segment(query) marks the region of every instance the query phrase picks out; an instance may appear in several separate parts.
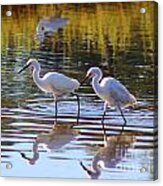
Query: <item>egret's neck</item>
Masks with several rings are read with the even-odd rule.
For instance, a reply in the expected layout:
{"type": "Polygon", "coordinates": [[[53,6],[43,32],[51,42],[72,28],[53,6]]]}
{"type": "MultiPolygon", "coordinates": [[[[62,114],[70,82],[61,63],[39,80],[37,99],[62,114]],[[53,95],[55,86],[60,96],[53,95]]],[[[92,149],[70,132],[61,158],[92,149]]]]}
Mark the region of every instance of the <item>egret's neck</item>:
{"type": "Polygon", "coordinates": [[[96,163],[93,159],[93,163],[91,169],[86,168],[88,167],[83,167],[85,171],[86,170],[89,175],[92,179],[96,179],[100,176],[101,172],[100,168],[98,167],[97,162],[96,163]]]}
{"type": "Polygon", "coordinates": [[[100,83],[99,83],[102,78],[102,74],[94,76],[92,80],[92,84],[93,88],[96,93],[100,93],[102,90],[101,85],[100,87],[100,83]]]}
{"type": "Polygon", "coordinates": [[[33,79],[36,84],[39,88],[42,88],[43,87],[43,83],[41,78],[40,75],[40,66],[35,66],[33,70],[33,79]]]}
{"type": "Polygon", "coordinates": [[[99,159],[95,157],[92,163],[92,168],[94,172],[94,173],[99,174],[101,173],[101,170],[99,166],[98,167],[98,163],[99,159]]]}
{"type": "Polygon", "coordinates": [[[24,153],[22,157],[27,160],[28,160],[29,164],[34,165],[39,158],[38,145],[38,144],[36,141],[33,146],[33,157],[31,158],[27,157],[24,153]]]}

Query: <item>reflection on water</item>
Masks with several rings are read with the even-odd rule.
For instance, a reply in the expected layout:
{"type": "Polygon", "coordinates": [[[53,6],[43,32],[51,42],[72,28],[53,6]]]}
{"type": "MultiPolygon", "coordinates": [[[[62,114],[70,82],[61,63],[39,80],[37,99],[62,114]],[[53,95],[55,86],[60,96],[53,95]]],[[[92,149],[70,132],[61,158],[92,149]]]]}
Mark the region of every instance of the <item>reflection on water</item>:
{"type": "Polygon", "coordinates": [[[64,178],[87,178],[84,169],[88,171],[88,165],[92,165],[90,170],[94,172],[94,161],[100,170],[99,179],[133,179],[150,180],[154,179],[154,171],[157,162],[154,162],[154,158],[157,154],[157,127],[154,118],[157,114],[154,82],[157,81],[156,73],[157,67],[153,65],[157,63],[157,31],[154,22],[157,13],[155,11],[156,6],[154,2],[138,3],[80,4],[58,5],[33,5],[11,6],[2,6],[2,63],[1,68],[2,80],[2,155],[2,174],[6,176],[36,176],[64,178]],[[52,130],[54,119],[54,106],[53,97],[40,91],[36,86],[33,81],[30,70],[21,75],[17,74],[18,70],[25,64],[29,56],[37,58],[42,68],[41,76],[50,71],[61,72],[80,81],[85,75],[88,68],[94,66],[99,66],[106,75],[111,75],[122,81],[137,98],[140,106],[134,109],[125,109],[124,113],[127,120],[127,125],[125,128],[125,135],[119,136],[122,126],[120,114],[113,108],[110,109],[105,120],[108,139],[108,144],[104,147],[103,133],[101,125],[101,119],[103,112],[103,105],[102,101],[98,99],[89,85],[82,86],[79,90],[79,94],[81,98],[81,110],[80,125],[76,126],[76,97],[66,97],[57,103],[59,110],[58,115],[57,126],[52,130]],[[36,33],[36,28],[40,19],[44,17],[64,17],[70,20],[69,24],[40,43],[37,38],[36,33]],[[140,14],[139,12],[141,6],[147,9],[146,14],[140,14]],[[6,10],[12,10],[12,17],[5,17],[6,10]],[[10,171],[5,168],[6,164],[11,162],[13,166],[10,171]],[[101,160],[105,163],[99,165],[94,159],[101,160]],[[144,167],[146,171],[140,171],[144,167]],[[129,138],[128,133],[132,134],[129,138]]]}
{"type": "Polygon", "coordinates": [[[54,151],[54,150],[62,148],[63,146],[67,144],[74,139],[77,134],[69,125],[65,125],[61,124],[63,125],[54,126],[56,127],[54,128],[47,133],[42,133],[37,136],[35,142],[34,140],[32,151],[33,155],[34,156],[30,158],[28,157],[23,153],[21,153],[21,155],[24,159],[28,160],[29,164],[33,165],[33,164],[37,163],[36,162],[39,158],[39,154],[38,147],[39,149],[39,144],[43,144],[44,149],[48,151],[54,151]]]}
{"type": "Polygon", "coordinates": [[[58,30],[63,28],[67,23],[68,25],[69,20],[65,18],[61,18],[45,17],[47,18],[40,19],[40,20],[37,26],[36,30],[38,39],[39,39],[40,43],[43,42],[44,42],[45,39],[49,37],[50,38],[52,38],[53,34],[58,30]]]}
{"type": "Polygon", "coordinates": [[[106,144],[104,140],[104,147],[101,147],[95,155],[92,161],[92,165],[91,169],[90,169],[85,166],[84,166],[83,162],[80,163],[82,167],[92,179],[98,179],[101,174],[102,169],[111,168],[116,168],[116,166],[125,156],[127,152],[127,150],[135,141],[136,140],[135,137],[130,134],[126,135],[122,134],[123,135],[116,136],[112,136],[107,138],[106,144]]]}

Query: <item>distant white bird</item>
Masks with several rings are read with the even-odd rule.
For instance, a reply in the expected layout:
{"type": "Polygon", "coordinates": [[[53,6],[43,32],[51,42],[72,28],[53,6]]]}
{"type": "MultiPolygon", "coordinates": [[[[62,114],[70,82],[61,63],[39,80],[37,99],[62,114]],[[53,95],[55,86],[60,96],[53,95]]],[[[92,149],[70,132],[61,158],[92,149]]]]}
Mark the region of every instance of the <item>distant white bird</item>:
{"type": "Polygon", "coordinates": [[[36,31],[37,36],[40,42],[43,42],[46,36],[52,36],[54,33],[55,32],[59,29],[63,27],[67,24],[69,23],[69,19],[65,18],[59,18],[48,17],[44,18],[40,19],[40,20],[37,26],[36,31]]]}
{"type": "Polygon", "coordinates": [[[60,73],[54,72],[49,72],[45,74],[41,79],[40,74],[40,69],[41,71],[40,65],[36,59],[29,59],[26,64],[18,73],[20,73],[30,66],[31,67],[33,67],[33,79],[36,84],[42,91],[52,93],[54,97],[55,103],[55,117],[57,121],[57,98],[64,95],[71,94],[75,95],[77,97],[78,107],[77,124],[79,119],[80,113],[80,103],[79,96],[75,93],[75,89],[76,90],[79,88],[80,84],[77,80],[66,76],[60,73]]]}
{"type": "Polygon", "coordinates": [[[130,105],[133,106],[137,103],[136,98],[127,90],[125,86],[120,83],[119,81],[112,77],[106,77],[102,79],[103,74],[99,67],[91,67],[88,71],[86,76],[82,82],[81,84],[83,84],[87,78],[92,78],[92,86],[95,92],[104,102],[104,111],[102,119],[102,123],[104,122],[104,118],[106,114],[107,105],[108,106],[116,106],[120,110],[122,118],[123,118],[124,122],[124,124],[122,130],[123,132],[124,126],[125,126],[127,122],[122,111],[121,107],[130,105]]]}

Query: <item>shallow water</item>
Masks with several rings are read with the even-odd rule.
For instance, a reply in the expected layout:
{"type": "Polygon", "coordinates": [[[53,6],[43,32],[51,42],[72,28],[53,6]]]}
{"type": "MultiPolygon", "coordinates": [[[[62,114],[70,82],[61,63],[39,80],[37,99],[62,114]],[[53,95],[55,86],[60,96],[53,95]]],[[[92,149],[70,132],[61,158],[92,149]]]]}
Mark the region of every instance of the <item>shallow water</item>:
{"type": "MultiPolygon", "coordinates": [[[[156,115],[156,99],[154,95],[155,91],[154,83],[155,79],[155,69],[154,64],[156,59],[155,36],[152,21],[153,4],[148,3],[129,5],[120,3],[116,5],[112,4],[87,5],[52,6],[54,5],[40,6],[7,7],[7,6],[2,7],[2,20],[4,24],[2,26],[2,65],[1,69],[2,79],[2,128],[1,151],[2,175],[7,176],[18,176],[68,178],[90,178],[80,164],[80,160],[88,168],[100,153],[101,160],[106,155],[105,163],[105,167],[96,178],[105,179],[129,179],[152,180],[154,177],[154,156],[157,155],[157,128],[154,118],[156,115]],[[92,66],[100,66],[105,75],[111,75],[122,81],[137,98],[139,103],[139,107],[132,109],[125,109],[124,113],[127,120],[123,139],[130,138],[135,139],[119,145],[110,142],[113,147],[114,153],[106,150],[107,154],[103,155],[100,149],[104,146],[103,133],[101,125],[101,119],[103,112],[103,103],[94,93],[89,82],[78,90],[80,96],[81,106],[81,111],[80,124],[76,126],[77,105],[76,98],[72,96],[65,97],[60,100],[58,105],[59,111],[57,124],[53,130],[54,118],[54,104],[52,95],[43,93],[37,88],[32,79],[31,69],[20,75],[17,72],[25,63],[29,56],[37,58],[41,64],[42,70],[41,75],[50,71],[57,71],[80,80],[84,77],[88,68],[92,66]],[[70,19],[70,24],[55,34],[51,41],[47,41],[40,45],[35,35],[35,30],[40,16],[63,16],[70,19]],[[140,15],[139,9],[142,5],[148,9],[146,15],[140,15]],[[8,8],[12,9],[14,15],[10,18],[5,16],[5,12],[8,8]],[[13,164],[11,169],[6,168],[7,163],[13,164]]],[[[123,122],[119,112],[114,107],[108,110],[105,122],[108,137],[116,136],[120,134],[123,122]]]]}

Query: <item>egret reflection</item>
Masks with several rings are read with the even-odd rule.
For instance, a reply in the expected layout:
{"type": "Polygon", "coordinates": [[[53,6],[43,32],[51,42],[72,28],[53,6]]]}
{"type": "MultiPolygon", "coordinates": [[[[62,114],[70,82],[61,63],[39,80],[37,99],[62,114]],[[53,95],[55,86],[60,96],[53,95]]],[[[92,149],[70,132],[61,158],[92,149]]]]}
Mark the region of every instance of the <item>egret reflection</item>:
{"type": "Polygon", "coordinates": [[[99,148],[99,149],[92,160],[91,166],[85,166],[83,162],[81,160],[80,164],[83,169],[87,174],[89,178],[94,179],[98,179],[100,176],[103,170],[105,170],[108,168],[116,168],[116,165],[124,158],[126,154],[128,149],[133,147],[134,142],[136,142],[136,139],[134,135],[128,133],[124,133],[122,134],[117,136],[113,136],[107,137],[107,141],[104,141],[104,147],[99,148]]]}
{"type": "Polygon", "coordinates": [[[48,151],[52,152],[61,148],[65,145],[69,143],[73,140],[74,140],[78,133],[77,130],[72,129],[72,126],[68,125],[63,125],[65,124],[59,125],[56,124],[54,128],[47,133],[42,133],[37,136],[36,139],[33,144],[32,151],[33,154],[32,157],[28,157],[25,153],[21,152],[21,157],[28,161],[29,164],[33,165],[38,161],[39,157],[39,146],[42,145],[43,149],[47,151],[48,153],[48,151]]]}
{"type": "Polygon", "coordinates": [[[46,39],[44,38],[52,37],[54,33],[58,30],[62,28],[67,24],[69,23],[69,19],[65,18],[58,18],[50,17],[46,17],[41,19],[40,20],[37,26],[36,31],[37,36],[40,42],[42,42],[46,39]]]}

